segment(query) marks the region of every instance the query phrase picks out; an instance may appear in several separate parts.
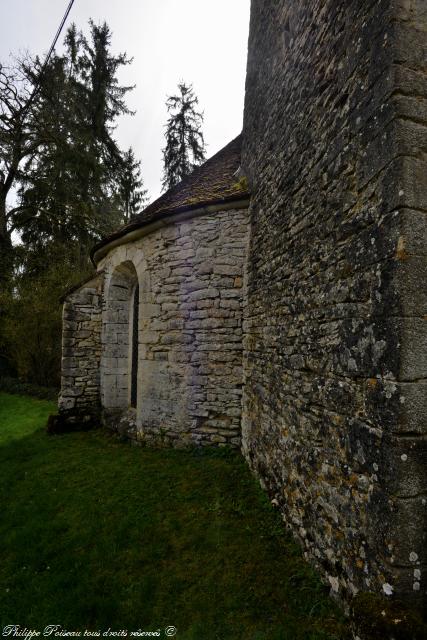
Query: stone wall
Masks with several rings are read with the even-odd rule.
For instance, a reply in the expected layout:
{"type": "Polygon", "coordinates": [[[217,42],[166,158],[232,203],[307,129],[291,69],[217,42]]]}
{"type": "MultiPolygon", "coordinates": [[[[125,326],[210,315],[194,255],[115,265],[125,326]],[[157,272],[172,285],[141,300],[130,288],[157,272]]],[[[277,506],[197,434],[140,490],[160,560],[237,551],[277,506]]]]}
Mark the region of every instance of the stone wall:
{"type": "Polygon", "coordinates": [[[101,345],[101,322],[103,274],[100,273],[69,294],[64,301],[63,310],[62,363],[61,391],[59,401],[59,412],[70,417],[76,416],[80,418],[86,413],[92,414],[99,409],[99,380],[101,345]]]}
{"type": "Polygon", "coordinates": [[[242,320],[244,297],[244,268],[248,237],[247,209],[229,209],[172,223],[131,242],[112,249],[99,265],[105,272],[105,287],[103,321],[102,399],[106,423],[137,440],[157,445],[183,446],[190,444],[239,446],[240,440],[242,377],[242,320]],[[128,392],[127,384],[120,380],[121,401],[111,400],[111,395],[116,393],[118,369],[129,373],[129,358],[119,344],[124,342],[129,320],[129,302],[111,305],[113,285],[117,280],[118,269],[129,269],[129,264],[133,265],[139,283],[139,354],[137,407],[135,411],[119,405],[128,392]]]}
{"type": "Polygon", "coordinates": [[[373,591],[388,597],[403,597],[419,605],[426,588],[426,473],[426,279],[427,145],[426,4],[420,0],[340,1],[252,0],[244,126],[243,167],[251,184],[251,235],[248,271],[248,304],[245,321],[243,452],[311,559],[321,570],[333,593],[346,600],[361,591],[373,591]]]}

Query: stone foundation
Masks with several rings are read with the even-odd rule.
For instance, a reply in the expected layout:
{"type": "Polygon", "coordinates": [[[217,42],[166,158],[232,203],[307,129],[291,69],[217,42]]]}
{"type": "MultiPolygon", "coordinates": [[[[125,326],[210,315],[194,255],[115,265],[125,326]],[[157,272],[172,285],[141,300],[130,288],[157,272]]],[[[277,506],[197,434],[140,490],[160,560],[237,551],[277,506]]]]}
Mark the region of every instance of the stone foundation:
{"type": "Polygon", "coordinates": [[[103,426],[112,433],[117,435],[122,438],[136,444],[142,444],[142,440],[140,439],[136,421],[136,409],[129,408],[125,410],[121,409],[103,409],[101,413],[101,418],[103,426]]]}

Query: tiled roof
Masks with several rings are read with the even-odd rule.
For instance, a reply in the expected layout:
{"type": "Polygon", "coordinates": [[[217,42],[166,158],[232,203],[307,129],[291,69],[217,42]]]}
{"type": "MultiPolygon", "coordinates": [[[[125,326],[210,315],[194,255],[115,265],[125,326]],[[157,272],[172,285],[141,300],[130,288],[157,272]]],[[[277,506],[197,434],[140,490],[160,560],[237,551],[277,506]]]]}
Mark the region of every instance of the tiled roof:
{"type": "Polygon", "coordinates": [[[241,146],[241,134],[203,164],[195,169],[191,174],[148,206],[140,213],[133,217],[130,222],[118,229],[95,245],[91,253],[92,257],[102,247],[136,229],[161,218],[185,211],[199,208],[207,205],[227,203],[247,198],[249,194],[244,181],[242,181],[235,175],[240,166],[241,146]]]}

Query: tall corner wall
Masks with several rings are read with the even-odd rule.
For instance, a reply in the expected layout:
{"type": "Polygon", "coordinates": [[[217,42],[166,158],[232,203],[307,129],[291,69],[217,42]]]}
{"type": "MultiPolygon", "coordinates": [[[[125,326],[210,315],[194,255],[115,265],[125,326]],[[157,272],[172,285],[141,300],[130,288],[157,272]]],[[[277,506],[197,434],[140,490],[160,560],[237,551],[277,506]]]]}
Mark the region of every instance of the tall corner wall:
{"type": "Polygon", "coordinates": [[[426,253],[427,187],[427,8],[423,0],[276,1],[252,0],[244,127],[243,165],[252,187],[251,225],[244,349],[243,451],[248,461],[279,505],[287,522],[338,597],[349,599],[360,590],[401,597],[420,605],[426,589],[426,506],[427,364],[426,253]]]}
{"type": "Polygon", "coordinates": [[[91,414],[100,407],[100,378],[101,332],[103,273],[99,273],[90,280],[68,295],[64,302],[63,313],[62,358],[61,391],[59,399],[59,412],[67,416],[91,414]]]}

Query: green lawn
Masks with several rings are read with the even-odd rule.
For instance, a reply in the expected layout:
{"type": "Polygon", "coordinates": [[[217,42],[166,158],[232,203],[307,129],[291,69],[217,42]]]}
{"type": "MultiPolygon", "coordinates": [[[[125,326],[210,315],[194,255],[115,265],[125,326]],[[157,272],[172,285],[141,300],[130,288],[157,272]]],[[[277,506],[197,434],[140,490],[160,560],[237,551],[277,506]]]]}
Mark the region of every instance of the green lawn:
{"type": "Polygon", "coordinates": [[[127,629],[153,631],[175,625],[178,640],[286,640],[343,638],[345,623],[312,570],[307,565],[239,455],[215,451],[158,451],[132,447],[95,432],[47,436],[44,430],[47,415],[55,410],[53,403],[0,393],[0,629],[10,623],[41,630],[47,624],[59,624],[67,630],[127,629]]]}

